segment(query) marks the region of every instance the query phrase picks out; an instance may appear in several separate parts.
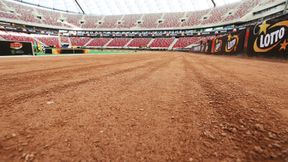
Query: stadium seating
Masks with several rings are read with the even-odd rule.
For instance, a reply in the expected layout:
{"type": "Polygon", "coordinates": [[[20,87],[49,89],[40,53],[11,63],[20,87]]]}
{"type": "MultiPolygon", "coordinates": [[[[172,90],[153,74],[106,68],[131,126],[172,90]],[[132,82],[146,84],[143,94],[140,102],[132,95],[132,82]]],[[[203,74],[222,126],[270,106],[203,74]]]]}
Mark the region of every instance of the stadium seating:
{"type": "Polygon", "coordinates": [[[123,19],[122,18],[122,23],[118,25],[118,28],[131,28],[136,26],[137,20],[140,20],[141,19],[141,15],[125,15],[123,19]]]}
{"type": "Polygon", "coordinates": [[[69,39],[71,38],[67,37],[60,37],[60,41],[61,43],[70,44],[70,40],[69,39]]]}
{"type": "Polygon", "coordinates": [[[43,16],[43,18],[42,22],[46,25],[57,26],[61,27],[62,25],[62,24],[59,19],[62,17],[61,13],[59,12],[53,12],[46,10],[42,9],[38,9],[38,13],[42,16],[43,16]]]}
{"type": "Polygon", "coordinates": [[[244,16],[245,15],[254,8],[258,4],[260,0],[247,0],[242,3],[236,8],[235,8],[234,12],[231,12],[233,13],[229,15],[224,19],[224,23],[226,21],[238,19],[244,16]]]}
{"type": "Polygon", "coordinates": [[[217,7],[211,10],[211,11],[206,19],[204,18],[201,23],[202,25],[213,24],[221,22],[225,17],[225,16],[228,12],[229,11],[233,9],[235,9],[235,7],[238,7],[236,6],[240,4],[238,3],[233,3],[235,4],[224,5],[226,6],[217,7]]]}
{"type": "Polygon", "coordinates": [[[91,38],[87,37],[70,37],[72,47],[73,46],[84,46],[89,42],[91,38]]]}
{"type": "Polygon", "coordinates": [[[34,39],[29,35],[21,33],[13,32],[8,32],[0,31],[0,37],[4,38],[5,40],[16,41],[29,42],[34,43],[34,39]]]}
{"type": "Polygon", "coordinates": [[[98,24],[97,23],[100,19],[101,21],[103,17],[101,16],[91,16],[85,15],[83,19],[84,19],[84,24],[82,24],[82,28],[96,28],[98,24]]]}
{"type": "Polygon", "coordinates": [[[147,47],[149,43],[151,40],[151,38],[134,38],[128,45],[128,47],[147,47]]]}
{"type": "Polygon", "coordinates": [[[106,45],[111,39],[109,38],[92,38],[92,42],[91,40],[87,45],[87,46],[96,47],[102,47],[106,45]]]}
{"type": "Polygon", "coordinates": [[[174,38],[156,38],[152,43],[150,46],[152,48],[167,48],[171,45],[174,40],[174,38]]]}
{"type": "Polygon", "coordinates": [[[16,15],[16,14],[9,12],[9,10],[4,6],[4,2],[0,1],[0,17],[4,18],[13,19],[18,19],[16,15]]]}
{"type": "Polygon", "coordinates": [[[59,40],[57,36],[52,36],[40,35],[36,35],[38,36],[34,36],[34,38],[38,39],[38,40],[47,46],[59,48],[60,47],[59,42],[59,40]]]}
{"type": "Polygon", "coordinates": [[[16,3],[8,1],[5,1],[6,5],[7,5],[13,10],[14,10],[15,14],[16,12],[17,14],[18,19],[25,22],[40,23],[41,23],[39,19],[37,19],[35,15],[36,15],[36,10],[35,10],[31,7],[24,5],[23,5],[19,3],[16,4],[16,3]]]}
{"type": "Polygon", "coordinates": [[[30,23],[35,23],[57,27],[62,27],[71,28],[80,27],[86,29],[96,28],[103,29],[112,29],[121,28],[125,29],[134,28],[146,29],[157,28],[191,27],[200,25],[208,25],[237,19],[241,18],[257,6],[278,1],[279,0],[266,0],[262,2],[261,0],[246,0],[236,3],[214,8],[208,10],[177,13],[169,13],[161,14],[163,13],[148,14],[108,16],[93,16],[74,14],[70,14],[37,7],[33,7],[10,1],[4,0],[0,0],[0,18],[4,18],[16,20],[21,20],[30,23]],[[83,24],[79,22],[83,20],[83,24]]]}
{"type": "Polygon", "coordinates": [[[124,47],[130,40],[130,38],[115,38],[107,45],[110,47],[124,47]]]}
{"type": "Polygon", "coordinates": [[[201,37],[181,37],[183,38],[179,38],[175,45],[174,44],[173,48],[184,48],[192,44],[198,43],[201,39],[201,37]]]}
{"type": "Polygon", "coordinates": [[[170,13],[164,14],[163,21],[163,23],[161,23],[157,26],[160,28],[166,28],[179,27],[181,24],[181,18],[185,17],[184,16],[184,12],[180,12],[182,13],[170,13]]]}
{"type": "Polygon", "coordinates": [[[208,10],[203,10],[203,11],[187,12],[185,19],[186,17],[186,19],[182,24],[181,26],[184,27],[192,26],[196,26],[200,24],[203,16],[207,14],[210,11],[208,10]]]}
{"type": "Polygon", "coordinates": [[[15,14],[7,12],[4,12],[4,10],[1,10],[0,13],[0,17],[4,18],[13,19],[15,20],[18,19],[15,14]]]}
{"type": "Polygon", "coordinates": [[[77,15],[67,14],[63,14],[63,16],[68,23],[71,24],[76,27],[80,27],[81,26],[80,21],[83,20],[83,15],[77,15]]]}
{"type": "Polygon", "coordinates": [[[99,28],[116,28],[117,26],[117,21],[118,21],[120,20],[122,16],[105,16],[103,20],[103,23],[98,25],[99,28]]]}
{"type": "Polygon", "coordinates": [[[143,20],[142,24],[139,25],[140,27],[145,28],[156,28],[158,24],[158,20],[161,19],[162,14],[145,14],[143,18],[143,20]]]}
{"type": "MultiPolygon", "coordinates": [[[[0,37],[6,40],[19,41],[29,42],[34,43],[35,41],[39,41],[47,46],[59,48],[61,43],[70,44],[70,40],[73,47],[74,46],[79,46],[100,47],[104,47],[108,43],[107,47],[123,47],[127,46],[128,47],[135,48],[148,47],[149,43],[151,42],[152,38],[113,38],[115,39],[109,38],[101,38],[79,37],[64,37],[41,35],[31,35],[22,33],[8,32],[0,31],[0,37]]],[[[205,37],[186,37],[178,38],[178,41],[174,44],[173,49],[185,48],[190,45],[199,43],[201,41],[206,41],[210,39],[214,38],[214,36],[209,36],[205,37]]],[[[176,39],[172,38],[155,38],[149,47],[154,48],[168,48],[172,43],[176,39]]]]}

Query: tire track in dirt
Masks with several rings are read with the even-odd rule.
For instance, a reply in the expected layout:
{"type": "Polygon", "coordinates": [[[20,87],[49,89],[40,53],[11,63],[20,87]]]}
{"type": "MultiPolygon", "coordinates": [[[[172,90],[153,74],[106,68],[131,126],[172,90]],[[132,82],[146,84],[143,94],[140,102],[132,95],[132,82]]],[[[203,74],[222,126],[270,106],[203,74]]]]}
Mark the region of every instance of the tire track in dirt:
{"type": "MultiPolygon", "coordinates": [[[[277,71],[275,72],[274,70],[281,67],[283,69],[285,64],[281,65],[281,64],[276,67],[278,68],[272,67],[267,70],[254,74],[252,79],[248,76],[249,74],[248,70],[238,69],[240,70],[235,71],[235,69],[229,69],[230,66],[225,64],[225,66],[221,64],[216,64],[207,60],[203,59],[202,57],[198,57],[197,60],[201,61],[205,67],[215,72],[215,74],[219,73],[229,79],[233,85],[231,86],[236,86],[240,89],[242,89],[241,94],[256,101],[256,100],[267,105],[269,110],[269,106],[273,105],[278,108],[273,109],[273,113],[279,114],[284,117],[288,118],[288,112],[286,108],[288,104],[288,100],[280,96],[288,96],[288,92],[286,89],[285,80],[288,80],[288,75],[285,75],[285,73],[280,73],[277,71]],[[273,87],[273,89],[266,88],[267,85],[273,87]],[[266,73],[270,74],[272,75],[263,75],[266,73]],[[278,78],[280,74],[283,78],[278,78]],[[272,71],[271,68],[275,68],[272,71]],[[265,79],[269,77],[271,79],[265,79]]],[[[258,68],[251,66],[248,68],[254,68],[257,70],[260,68],[258,64],[258,68]]],[[[273,66],[275,63],[268,62],[268,66],[269,65],[273,66]]],[[[265,66],[267,66],[267,62],[263,62],[265,66]]],[[[247,60],[247,64],[251,64],[247,60]]],[[[242,63],[246,68],[246,64],[242,63]]],[[[224,60],[220,60],[221,62],[224,60]]],[[[222,58],[217,58],[220,59],[222,58]]],[[[234,60],[237,61],[239,60],[234,60]]]]}
{"type": "Polygon", "coordinates": [[[260,160],[273,160],[284,161],[285,157],[287,157],[287,144],[288,140],[287,131],[287,124],[281,123],[281,116],[277,115],[271,111],[268,105],[261,101],[258,97],[250,95],[244,92],[242,86],[237,86],[232,82],[226,81],[228,78],[221,76],[221,71],[218,71],[213,68],[208,67],[196,58],[194,58],[194,61],[189,63],[199,81],[199,84],[202,86],[210,100],[210,106],[212,106],[217,113],[219,122],[217,124],[220,129],[213,132],[214,134],[218,134],[221,129],[228,133],[232,138],[231,140],[236,143],[238,148],[244,151],[245,155],[244,159],[249,161],[260,160]],[[281,146],[280,148],[276,146],[281,146]],[[266,112],[270,111],[270,113],[266,112]]]}
{"type": "Polygon", "coordinates": [[[18,104],[21,102],[34,97],[41,95],[45,95],[50,92],[53,91],[53,93],[60,92],[58,91],[63,91],[63,89],[66,89],[70,87],[80,86],[80,85],[95,81],[95,80],[99,80],[104,77],[108,77],[121,74],[124,73],[130,72],[139,69],[144,68],[154,62],[158,62],[158,60],[150,61],[142,65],[131,68],[131,67],[126,69],[117,71],[115,72],[109,73],[105,75],[98,77],[92,77],[87,79],[76,81],[69,82],[62,85],[51,85],[54,87],[51,87],[43,89],[43,88],[37,92],[27,92],[22,94],[10,96],[13,97],[13,98],[5,97],[1,99],[4,101],[0,102],[0,108],[4,108],[4,107],[9,105],[10,106],[17,103],[18,104]]]}
{"type": "MultiPolygon", "coordinates": [[[[192,159],[196,161],[231,161],[230,157],[228,152],[221,147],[222,142],[218,148],[216,145],[217,143],[215,134],[212,134],[215,124],[217,120],[215,116],[214,108],[209,105],[210,98],[206,95],[206,90],[203,89],[202,85],[199,84],[199,78],[195,74],[195,70],[191,66],[191,57],[184,55],[182,61],[184,66],[185,76],[183,92],[185,92],[183,97],[185,102],[184,102],[182,111],[187,112],[187,114],[182,114],[182,118],[190,114],[195,116],[189,120],[189,116],[184,121],[188,123],[195,123],[196,127],[198,131],[198,136],[191,138],[184,138],[185,143],[183,144],[182,148],[187,148],[186,151],[190,149],[192,153],[192,159]],[[221,154],[225,154],[229,156],[224,157],[226,158],[221,157],[221,154]]],[[[232,149],[234,145],[229,142],[229,146],[225,146],[227,150],[232,149]]],[[[186,134],[191,134],[190,130],[185,128],[186,134]]],[[[188,159],[189,157],[185,158],[188,159]]]]}
{"type": "Polygon", "coordinates": [[[102,68],[104,68],[116,66],[127,64],[135,63],[152,60],[151,57],[150,59],[144,60],[138,59],[140,60],[135,61],[135,60],[116,63],[104,64],[88,66],[80,67],[75,67],[71,69],[67,69],[48,72],[46,70],[42,70],[39,74],[33,74],[22,77],[18,76],[15,78],[10,78],[4,81],[0,79],[0,83],[4,86],[0,86],[0,90],[2,91],[17,92],[19,89],[24,90],[31,90],[31,87],[39,88],[40,84],[55,84],[60,82],[60,83],[64,80],[70,79],[74,79],[71,77],[76,77],[76,75],[78,75],[84,72],[88,74],[90,70],[92,76],[93,74],[92,70],[93,71],[102,68]]]}
{"type": "Polygon", "coordinates": [[[130,87],[135,85],[140,81],[145,79],[152,75],[153,75],[154,72],[166,66],[172,62],[175,58],[169,58],[169,60],[161,60],[161,63],[158,65],[153,65],[151,66],[150,64],[151,67],[147,72],[140,74],[131,80],[124,84],[126,85],[127,85],[127,86],[115,92],[117,93],[113,94],[112,94],[106,98],[108,100],[115,95],[117,95],[121,93],[125,93],[125,91],[127,91],[130,87]]]}
{"type": "MultiPolygon", "coordinates": [[[[22,77],[22,75],[33,75],[33,73],[36,73],[41,72],[44,70],[47,72],[55,70],[69,70],[69,68],[79,68],[79,66],[85,66],[90,65],[95,66],[95,62],[88,62],[83,64],[84,61],[86,61],[87,57],[82,63],[79,63],[79,59],[78,62],[74,59],[71,60],[69,57],[69,59],[65,58],[65,60],[48,60],[42,61],[44,60],[36,60],[36,63],[33,61],[28,61],[32,63],[27,65],[25,61],[25,67],[29,67],[30,64],[32,68],[33,67],[36,65],[34,64],[39,64],[39,61],[40,61],[44,64],[56,64],[57,66],[58,67],[49,68],[43,67],[45,68],[41,69],[34,70],[30,68],[28,71],[12,73],[0,75],[2,78],[9,77],[18,76],[14,78],[22,77]],[[61,65],[61,63],[65,63],[65,62],[63,61],[67,61],[66,63],[71,65],[61,65]],[[76,65],[71,63],[76,62],[76,65]],[[57,64],[59,63],[60,65],[57,64]]],[[[142,56],[140,59],[136,57],[131,60],[125,61],[127,58],[118,58],[121,59],[117,61],[120,65],[123,59],[124,61],[123,63],[130,63],[134,61],[139,61],[149,59],[152,57],[150,56],[142,56]]],[[[98,62],[101,61],[114,61],[115,63],[115,60],[108,57],[109,58],[100,58],[96,57],[94,61],[98,62]]],[[[19,61],[20,63],[24,64],[23,61],[19,61]]],[[[5,67],[6,69],[8,68],[6,67],[5,67]]],[[[9,64],[11,64],[10,62],[9,64]]],[[[113,64],[112,62],[111,64],[113,64]]],[[[20,66],[19,64],[18,66],[20,66]]]]}
{"type": "Polygon", "coordinates": [[[64,73],[68,71],[74,70],[75,72],[80,71],[86,70],[92,68],[99,68],[107,66],[119,65],[124,64],[137,62],[141,62],[144,60],[151,60],[151,58],[146,58],[148,59],[140,59],[130,60],[122,62],[111,63],[95,65],[95,62],[86,64],[77,65],[73,65],[65,66],[54,68],[45,69],[35,70],[24,72],[14,74],[10,74],[7,76],[2,76],[0,80],[2,82],[7,81],[8,83],[9,79],[14,80],[24,80],[31,77],[42,77],[54,75],[59,75],[60,73],[64,73]],[[40,75],[39,73],[40,71],[40,75]]]}

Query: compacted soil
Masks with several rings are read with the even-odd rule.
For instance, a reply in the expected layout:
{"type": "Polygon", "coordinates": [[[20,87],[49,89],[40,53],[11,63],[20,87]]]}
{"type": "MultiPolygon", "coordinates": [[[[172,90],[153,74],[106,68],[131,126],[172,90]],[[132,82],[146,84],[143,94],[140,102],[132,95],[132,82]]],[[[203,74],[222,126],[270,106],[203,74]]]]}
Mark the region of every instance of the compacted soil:
{"type": "Polygon", "coordinates": [[[60,161],[132,161],[189,161],[234,162],[257,161],[261,162],[270,161],[288,161],[288,61],[262,60],[233,57],[201,55],[185,53],[153,52],[147,52],[139,54],[119,55],[95,55],[77,56],[0,58],[0,162],[21,161],[55,162],[60,161]]]}

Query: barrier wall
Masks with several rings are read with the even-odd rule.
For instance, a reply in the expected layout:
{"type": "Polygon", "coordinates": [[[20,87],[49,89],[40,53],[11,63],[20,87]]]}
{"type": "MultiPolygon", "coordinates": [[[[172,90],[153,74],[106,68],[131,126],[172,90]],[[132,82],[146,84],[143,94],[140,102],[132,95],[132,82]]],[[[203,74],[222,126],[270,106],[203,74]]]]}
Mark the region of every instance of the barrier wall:
{"type": "Polygon", "coordinates": [[[247,49],[248,55],[253,56],[257,56],[261,55],[266,56],[287,57],[288,53],[288,15],[286,15],[276,19],[272,19],[258,24],[253,27],[250,28],[250,35],[247,49]]]}
{"type": "Polygon", "coordinates": [[[218,55],[222,55],[224,54],[229,55],[233,55],[242,53],[246,53],[250,56],[262,56],[283,57],[288,58],[288,14],[283,16],[279,17],[266,21],[260,23],[253,26],[247,27],[246,29],[223,36],[216,37],[210,41],[212,43],[203,43],[195,46],[190,49],[194,52],[207,53],[218,55]],[[205,51],[202,49],[205,48],[205,51]],[[206,46],[210,46],[207,48],[206,46]]]}
{"type": "Polygon", "coordinates": [[[70,48],[69,48],[47,48],[49,49],[45,49],[45,54],[84,54],[89,53],[89,50],[87,49],[70,48]]]}
{"type": "Polygon", "coordinates": [[[206,41],[202,41],[198,44],[194,45],[191,49],[192,52],[199,53],[203,53],[210,54],[211,52],[211,47],[212,47],[211,45],[212,41],[210,40],[204,40],[206,41]]]}
{"type": "Polygon", "coordinates": [[[7,41],[0,41],[0,56],[5,56],[22,55],[33,55],[33,51],[32,44],[29,42],[23,42],[7,41]]]}
{"type": "Polygon", "coordinates": [[[243,52],[244,47],[245,37],[246,30],[242,30],[237,32],[231,33],[228,35],[216,38],[212,40],[211,47],[211,54],[219,54],[234,55],[243,52]]]}

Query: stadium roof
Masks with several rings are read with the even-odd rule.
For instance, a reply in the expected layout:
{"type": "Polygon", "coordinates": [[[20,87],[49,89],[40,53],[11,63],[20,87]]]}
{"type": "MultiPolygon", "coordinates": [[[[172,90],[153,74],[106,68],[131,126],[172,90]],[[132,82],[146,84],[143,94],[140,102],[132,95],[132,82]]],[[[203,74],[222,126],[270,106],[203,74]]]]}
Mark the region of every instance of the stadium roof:
{"type": "MultiPolygon", "coordinates": [[[[175,12],[180,12],[201,10],[210,8],[214,6],[211,0],[16,0],[45,7],[66,11],[82,13],[82,9],[86,14],[101,15],[113,15],[134,14],[152,13],[175,12]]],[[[241,0],[214,0],[215,4],[219,6],[240,1],[241,0]]]]}

